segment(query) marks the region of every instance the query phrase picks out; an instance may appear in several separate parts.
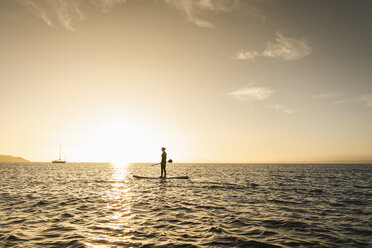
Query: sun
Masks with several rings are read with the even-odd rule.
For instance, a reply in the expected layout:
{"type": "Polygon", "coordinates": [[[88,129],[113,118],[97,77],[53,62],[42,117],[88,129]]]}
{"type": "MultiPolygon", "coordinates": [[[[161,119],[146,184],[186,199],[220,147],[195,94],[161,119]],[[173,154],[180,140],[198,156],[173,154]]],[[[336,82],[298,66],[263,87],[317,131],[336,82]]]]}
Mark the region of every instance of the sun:
{"type": "Polygon", "coordinates": [[[151,132],[147,126],[142,123],[139,123],[132,120],[127,120],[123,118],[114,118],[116,119],[107,120],[95,126],[94,130],[97,144],[99,144],[99,152],[101,157],[105,158],[105,160],[116,165],[123,165],[132,162],[152,161],[154,158],[154,151],[159,145],[156,144],[156,134],[151,132]]]}
{"type": "Polygon", "coordinates": [[[107,162],[112,163],[116,166],[121,166],[129,163],[138,162],[157,162],[160,158],[160,148],[168,145],[172,143],[168,133],[166,133],[159,127],[138,118],[134,118],[130,115],[120,114],[106,114],[108,115],[85,122],[81,129],[73,128],[67,130],[64,136],[67,142],[63,143],[68,149],[66,153],[69,155],[70,161],[103,162],[107,162]]]}

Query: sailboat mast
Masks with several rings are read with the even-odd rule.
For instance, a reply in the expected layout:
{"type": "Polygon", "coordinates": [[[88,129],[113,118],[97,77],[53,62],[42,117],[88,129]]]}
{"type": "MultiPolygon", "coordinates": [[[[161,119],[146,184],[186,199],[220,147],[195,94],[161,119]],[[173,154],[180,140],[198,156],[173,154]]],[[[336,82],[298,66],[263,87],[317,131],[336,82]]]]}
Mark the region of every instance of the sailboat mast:
{"type": "Polygon", "coordinates": [[[59,156],[59,160],[61,160],[61,143],[60,145],[60,151],[59,156]]]}

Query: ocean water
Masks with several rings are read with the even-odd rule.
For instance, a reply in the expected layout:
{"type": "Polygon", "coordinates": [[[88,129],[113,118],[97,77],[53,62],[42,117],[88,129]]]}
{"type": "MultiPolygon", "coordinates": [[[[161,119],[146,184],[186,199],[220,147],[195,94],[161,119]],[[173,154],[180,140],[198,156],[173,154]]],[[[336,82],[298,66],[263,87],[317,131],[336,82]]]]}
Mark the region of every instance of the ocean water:
{"type": "Polygon", "coordinates": [[[185,180],[135,179],[131,175],[152,176],[159,176],[161,168],[144,164],[126,165],[96,164],[0,163],[0,247],[372,247],[372,165],[279,165],[225,164],[172,164],[167,166],[168,176],[190,176],[185,180]]]}

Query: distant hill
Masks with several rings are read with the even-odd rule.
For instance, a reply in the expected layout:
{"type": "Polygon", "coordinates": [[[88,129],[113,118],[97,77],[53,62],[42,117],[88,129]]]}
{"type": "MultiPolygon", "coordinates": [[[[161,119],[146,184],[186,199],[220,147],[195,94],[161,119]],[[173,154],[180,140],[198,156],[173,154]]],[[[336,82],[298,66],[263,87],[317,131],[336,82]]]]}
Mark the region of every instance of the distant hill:
{"type": "Polygon", "coordinates": [[[21,157],[16,157],[8,155],[0,155],[0,162],[29,162],[29,161],[21,157]]]}

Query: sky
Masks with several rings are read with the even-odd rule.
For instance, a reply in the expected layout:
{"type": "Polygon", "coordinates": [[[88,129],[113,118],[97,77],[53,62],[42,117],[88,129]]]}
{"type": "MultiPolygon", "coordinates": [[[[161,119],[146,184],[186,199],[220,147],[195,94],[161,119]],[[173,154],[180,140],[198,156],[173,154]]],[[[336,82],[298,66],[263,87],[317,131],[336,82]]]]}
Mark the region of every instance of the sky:
{"type": "Polygon", "coordinates": [[[60,143],[68,161],[84,162],[156,162],[160,160],[161,147],[167,147],[168,157],[177,162],[221,162],[244,163],[299,162],[372,162],[372,31],[371,1],[317,0],[240,0],[5,0],[0,0],[0,153],[23,157],[32,161],[49,161],[58,157],[60,143]]]}

